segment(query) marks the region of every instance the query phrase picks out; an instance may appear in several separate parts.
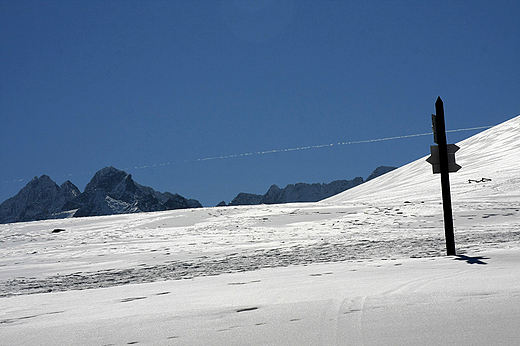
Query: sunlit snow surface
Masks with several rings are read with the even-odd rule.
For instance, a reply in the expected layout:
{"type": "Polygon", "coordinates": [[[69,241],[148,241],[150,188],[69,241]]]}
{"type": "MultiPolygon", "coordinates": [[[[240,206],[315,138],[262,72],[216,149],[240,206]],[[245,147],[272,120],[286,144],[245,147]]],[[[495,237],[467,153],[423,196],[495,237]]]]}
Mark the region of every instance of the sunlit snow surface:
{"type": "Polygon", "coordinates": [[[434,175],[425,157],[378,178],[319,203],[225,207],[45,221],[0,225],[0,344],[11,345],[417,345],[465,344],[470,345],[517,345],[520,338],[520,166],[520,116],[458,143],[457,162],[464,168],[450,176],[458,257],[444,257],[445,249],[439,175],[434,175]]]}

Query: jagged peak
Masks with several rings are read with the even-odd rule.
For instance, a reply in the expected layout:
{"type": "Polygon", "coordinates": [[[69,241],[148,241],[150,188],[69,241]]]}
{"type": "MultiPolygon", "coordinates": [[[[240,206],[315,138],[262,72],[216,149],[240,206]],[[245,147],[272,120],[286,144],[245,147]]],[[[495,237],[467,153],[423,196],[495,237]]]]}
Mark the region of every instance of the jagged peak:
{"type": "Polygon", "coordinates": [[[158,211],[185,208],[197,208],[202,206],[197,200],[187,199],[176,193],[174,194],[167,192],[163,194],[154,190],[150,187],[143,186],[134,181],[131,175],[110,165],[98,171],[87,185],[83,194],[71,181],[67,180],[59,186],[48,176],[35,177],[17,194],[0,205],[0,223],[40,220],[40,219],[55,218],[57,214],[61,217],[106,215],[144,211],[158,211]]]}
{"type": "Polygon", "coordinates": [[[30,183],[34,182],[41,183],[39,184],[43,183],[54,182],[49,176],[44,174],[39,177],[35,176],[30,182],[30,183]]]}
{"type": "Polygon", "coordinates": [[[58,185],[47,175],[43,175],[39,177],[35,177],[20,191],[34,190],[32,189],[39,188],[54,187],[58,188],[58,185]]]}
{"type": "Polygon", "coordinates": [[[274,185],[271,185],[268,191],[276,191],[281,190],[276,184],[272,184],[274,185]]]}
{"type": "Polygon", "coordinates": [[[127,174],[120,182],[113,186],[112,191],[113,191],[119,194],[123,194],[126,192],[130,192],[134,193],[138,190],[139,190],[138,184],[132,179],[132,175],[131,174],[127,174]]]}
{"type": "Polygon", "coordinates": [[[67,196],[76,197],[74,196],[79,196],[81,193],[78,187],[75,185],[69,180],[68,180],[63,183],[60,186],[61,193],[67,196]]]}
{"type": "Polygon", "coordinates": [[[104,175],[102,176],[108,175],[119,174],[123,173],[123,174],[127,175],[126,171],[120,170],[112,166],[106,166],[94,174],[97,175],[104,175]]]}
{"type": "Polygon", "coordinates": [[[60,185],[60,188],[71,187],[76,187],[75,184],[74,184],[69,180],[68,180],[64,182],[60,185]]]}
{"type": "Polygon", "coordinates": [[[393,170],[397,169],[397,167],[387,166],[379,166],[367,177],[366,181],[368,181],[385,174],[393,170]]]}
{"type": "Polygon", "coordinates": [[[85,188],[85,192],[91,191],[97,189],[101,189],[106,191],[110,191],[113,189],[126,178],[129,174],[112,166],[110,166],[102,169],[95,173],[94,177],[90,181],[85,188]]]}

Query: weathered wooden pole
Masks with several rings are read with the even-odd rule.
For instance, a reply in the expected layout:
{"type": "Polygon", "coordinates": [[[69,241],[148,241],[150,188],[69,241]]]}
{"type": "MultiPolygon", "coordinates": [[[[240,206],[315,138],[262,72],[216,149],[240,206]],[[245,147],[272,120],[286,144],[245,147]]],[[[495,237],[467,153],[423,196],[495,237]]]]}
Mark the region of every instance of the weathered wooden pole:
{"type": "Polygon", "coordinates": [[[436,115],[432,115],[432,127],[434,134],[434,142],[438,144],[437,146],[431,146],[431,156],[426,160],[433,165],[433,174],[441,173],[441,185],[443,204],[443,208],[445,232],[447,255],[456,255],[451,200],[449,176],[449,172],[456,172],[462,167],[455,163],[455,152],[460,148],[454,144],[447,144],[443,104],[439,96],[435,104],[436,111],[436,115]]]}
{"type": "Polygon", "coordinates": [[[432,119],[434,132],[434,141],[438,144],[439,160],[441,179],[441,183],[443,206],[446,243],[447,252],[447,256],[456,255],[454,235],[454,231],[451,199],[449,175],[450,170],[448,158],[448,146],[446,138],[446,133],[444,115],[443,102],[439,96],[435,104],[436,111],[436,115],[432,115],[432,119]]]}

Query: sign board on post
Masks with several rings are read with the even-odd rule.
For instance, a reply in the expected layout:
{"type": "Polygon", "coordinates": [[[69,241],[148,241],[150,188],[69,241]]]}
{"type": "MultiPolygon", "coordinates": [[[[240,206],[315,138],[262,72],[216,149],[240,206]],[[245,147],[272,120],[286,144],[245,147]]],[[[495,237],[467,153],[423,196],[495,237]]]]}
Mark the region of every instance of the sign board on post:
{"type": "MultiPolygon", "coordinates": [[[[448,170],[451,174],[451,172],[456,172],[462,167],[455,162],[455,152],[461,149],[457,145],[453,144],[448,144],[447,147],[448,170]]],[[[432,166],[434,175],[441,173],[440,159],[439,146],[430,146],[431,152],[431,156],[425,161],[429,162],[432,166]]]]}

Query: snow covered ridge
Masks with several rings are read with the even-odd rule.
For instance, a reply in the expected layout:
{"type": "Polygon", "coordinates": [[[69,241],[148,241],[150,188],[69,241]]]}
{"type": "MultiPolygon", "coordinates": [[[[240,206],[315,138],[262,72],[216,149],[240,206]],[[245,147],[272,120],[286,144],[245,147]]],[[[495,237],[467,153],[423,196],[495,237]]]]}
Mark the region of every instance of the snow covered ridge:
{"type": "MultiPolygon", "coordinates": [[[[452,199],[455,207],[458,201],[479,200],[483,202],[514,196],[520,197],[520,115],[512,119],[473,136],[456,144],[461,148],[456,154],[456,162],[463,167],[458,172],[450,174],[450,180],[452,199]]],[[[330,204],[347,203],[353,201],[400,203],[406,201],[416,202],[427,201],[441,201],[440,184],[440,176],[432,174],[432,167],[426,160],[428,155],[380,177],[323,201],[330,204]]],[[[424,148],[425,154],[429,152],[429,148],[424,148]]]]}
{"type": "Polygon", "coordinates": [[[73,184],[69,180],[59,186],[46,175],[32,179],[17,195],[0,204],[0,223],[6,223],[75,217],[109,215],[116,214],[167,210],[198,207],[203,207],[197,200],[187,199],[179,195],[167,192],[161,193],[150,188],[136,183],[130,174],[112,167],[105,167],[96,173],[92,179],[87,185],[83,193],[73,184]]]}

